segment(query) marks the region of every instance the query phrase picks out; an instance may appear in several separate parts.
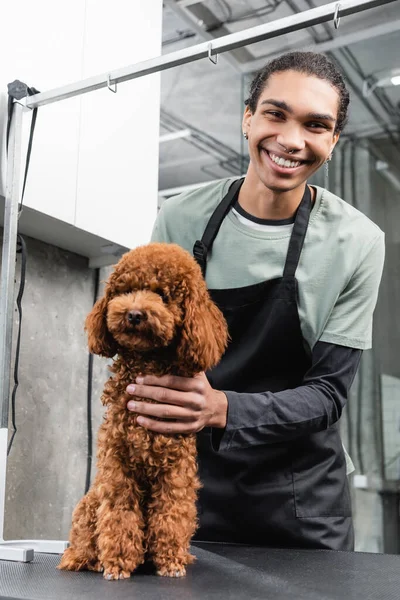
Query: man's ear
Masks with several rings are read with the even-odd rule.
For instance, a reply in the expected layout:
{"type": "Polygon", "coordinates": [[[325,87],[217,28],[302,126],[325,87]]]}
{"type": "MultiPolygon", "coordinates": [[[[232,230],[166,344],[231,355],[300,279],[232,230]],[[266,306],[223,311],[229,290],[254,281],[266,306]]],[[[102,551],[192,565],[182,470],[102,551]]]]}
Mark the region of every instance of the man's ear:
{"type": "Polygon", "coordinates": [[[335,147],[339,140],[340,136],[340,132],[336,133],[335,133],[333,137],[333,142],[331,148],[330,153],[331,155],[335,147]]]}
{"type": "Polygon", "coordinates": [[[242,131],[248,135],[251,123],[252,114],[250,108],[246,105],[244,112],[242,120],[242,131]]]}

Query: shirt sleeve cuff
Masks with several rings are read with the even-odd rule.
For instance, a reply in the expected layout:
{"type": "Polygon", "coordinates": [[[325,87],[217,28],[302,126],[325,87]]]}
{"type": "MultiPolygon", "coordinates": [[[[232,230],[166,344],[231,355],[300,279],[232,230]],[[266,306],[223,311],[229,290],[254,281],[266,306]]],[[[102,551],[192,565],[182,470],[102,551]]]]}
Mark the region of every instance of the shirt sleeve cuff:
{"type": "Polygon", "coordinates": [[[238,405],[238,393],[229,391],[222,390],[228,398],[227,423],[225,429],[217,428],[212,428],[211,435],[211,442],[213,450],[217,452],[220,451],[229,450],[236,430],[238,426],[238,413],[237,409],[238,405]]]}

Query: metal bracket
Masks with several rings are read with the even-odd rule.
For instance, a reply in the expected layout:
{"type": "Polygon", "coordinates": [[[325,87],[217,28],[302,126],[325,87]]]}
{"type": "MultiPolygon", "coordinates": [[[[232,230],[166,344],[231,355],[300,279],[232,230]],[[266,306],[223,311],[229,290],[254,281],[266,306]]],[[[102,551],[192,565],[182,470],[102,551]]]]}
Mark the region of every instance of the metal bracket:
{"type": "Polygon", "coordinates": [[[212,45],[211,41],[208,45],[208,57],[211,62],[216,65],[218,61],[218,54],[215,54],[215,60],[213,60],[212,55],[212,45]]]}
{"type": "Polygon", "coordinates": [[[334,26],[336,30],[339,28],[340,22],[339,11],[340,7],[340,3],[337,3],[335,9],[334,18],[333,20],[334,26]]]}
{"type": "MultiPolygon", "coordinates": [[[[29,92],[32,91],[27,85],[19,80],[15,80],[7,85],[8,89],[8,95],[12,98],[14,102],[22,106],[23,108],[33,110],[32,107],[26,105],[27,100],[30,94],[29,92]]],[[[33,90],[36,92],[38,90],[33,90]]]]}
{"type": "MultiPolygon", "coordinates": [[[[13,101],[21,106],[25,109],[33,110],[33,107],[27,106],[27,104],[25,103],[23,103],[18,100],[14,98],[13,101]]],[[[26,99],[27,101],[27,98],[26,99]]]]}
{"type": "Polygon", "coordinates": [[[107,80],[107,86],[110,91],[114,93],[117,93],[117,85],[115,82],[114,86],[114,90],[111,86],[110,75],[108,75],[107,80]]]}

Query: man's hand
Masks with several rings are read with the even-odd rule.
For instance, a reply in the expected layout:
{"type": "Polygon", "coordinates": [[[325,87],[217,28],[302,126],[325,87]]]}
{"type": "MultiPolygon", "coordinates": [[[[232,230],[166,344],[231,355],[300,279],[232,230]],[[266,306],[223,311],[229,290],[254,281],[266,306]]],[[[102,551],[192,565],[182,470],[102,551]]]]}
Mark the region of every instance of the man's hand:
{"type": "Polygon", "coordinates": [[[136,377],[136,384],[130,384],[126,389],[127,393],[135,397],[152,399],[158,403],[150,403],[143,401],[138,401],[134,398],[127,403],[127,409],[138,414],[137,423],[147,429],[164,434],[183,433],[195,433],[206,427],[224,428],[226,426],[228,402],[225,394],[212,388],[207,380],[206,375],[202,372],[192,378],[187,378],[168,375],[160,377],[150,376],[136,377]],[[153,417],[167,419],[167,421],[155,421],[153,417]]]}

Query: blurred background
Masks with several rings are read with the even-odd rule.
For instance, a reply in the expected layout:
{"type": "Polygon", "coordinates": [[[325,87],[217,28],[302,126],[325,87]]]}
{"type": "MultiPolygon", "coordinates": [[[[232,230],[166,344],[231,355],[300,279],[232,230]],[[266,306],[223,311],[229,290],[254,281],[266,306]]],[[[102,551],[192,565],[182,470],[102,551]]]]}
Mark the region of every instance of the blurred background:
{"type": "MultiPolygon", "coordinates": [[[[373,350],[365,351],[342,424],[343,441],[357,469],[351,476],[357,551],[400,553],[400,142],[400,3],[393,3],[341,19],[337,31],[332,21],[219,55],[217,65],[207,58],[122,85],[115,97],[107,90],[83,97],[40,109],[21,229],[26,236],[28,252],[19,373],[15,418],[18,430],[8,458],[5,538],[67,539],[72,511],[93,475],[96,432],[103,415],[99,397],[108,373],[106,360],[88,356],[83,323],[111,268],[123,251],[148,240],[158,207],[170,196],[214,180],[244,174],[249,160],[242,133],[241,120],[251,78],[269,59],[290,50],[322,51],[341,69],[351,93],[350,117],[326,174],[322,169],[314,179],[366,214],[386,233],[386,263],[375,317],[373,350]]],[[[111,9],[106,2],[71,1],[62,15],[49,11],[49,0],[41,0],[32,21],[40,28],[38,15],[46,13],[53,32],[52,39],[40,35],[42,54],[34,53],[38,43],[27,29],[18,60],[11,56],[2,75],[2,91],[12,79],[21,79],[43,91],[78,79],[171,52],[323,5],[319,0],[168,0],[148,3],[117,0],[111,9]],[[77,67],[71,68],[74,51],[77,67]]],[[[3,115],[2,151],[5,155],[6,94],[2,94],[0,104],[3,115]]],[[[18,258],[16,288],[20,277],[20,262],[18,258]]],[[[15,332],[21,319],[15,312],[15,332]]]]}

